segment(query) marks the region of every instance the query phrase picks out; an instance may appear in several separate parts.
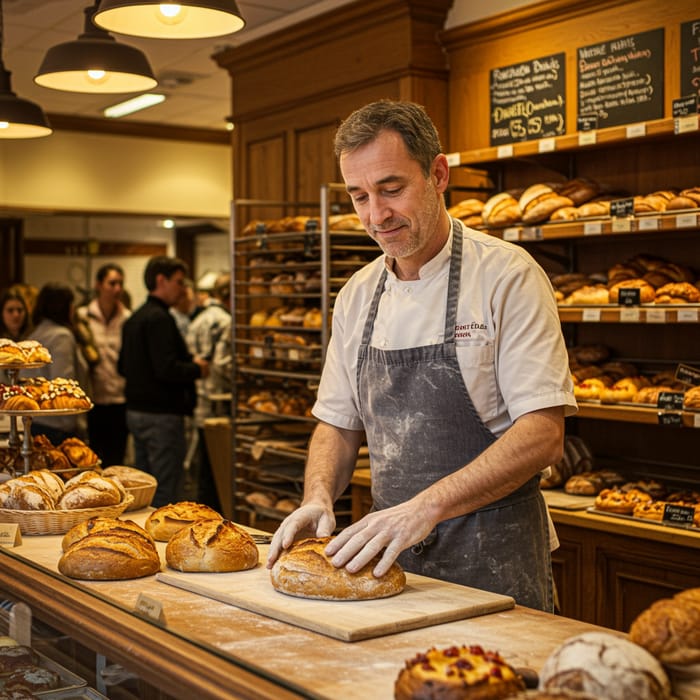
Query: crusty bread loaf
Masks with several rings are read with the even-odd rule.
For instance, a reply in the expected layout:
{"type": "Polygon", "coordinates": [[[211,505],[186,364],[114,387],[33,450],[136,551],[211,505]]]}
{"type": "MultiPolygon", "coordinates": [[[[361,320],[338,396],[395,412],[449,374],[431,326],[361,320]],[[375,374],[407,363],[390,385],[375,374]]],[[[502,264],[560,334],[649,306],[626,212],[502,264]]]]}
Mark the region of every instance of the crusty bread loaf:
{"type": "Polygon", "coordinates": [[[644,648],[664,664],[700,664],[700,589],[690,589],[673,597],[658,600],[638,615],[632,623],[629,632],[632,641],[644,648]]]}
{"type": "Polygon", "coordinates": [[[87,471],[77,475],[66,482],[64,491],[56,505],[58,509],[68,510],[101,507],[116,505],[122,502],[126,495],[124,488],[117,480],[100,476],[97,472],[87,471]]]}
{"type": "Polygon", "coordinates": [[[35,483],[19,478],[9,480],[0,486],[0,507],[13,510],[34,510],[38,511],[51,510],[55,509],[55,501],[50,492],[35,483]]]}
{"type": "Polygon", "coordinates": [[[484,207],[484,202],[475,198],[467,198],[448,208],[448,213],[455,218],[464,219],[481,213],[484,207]]]}
{"type": "Polygon", "coordinates": [[[694,285],[688,282],[673,282],[664,285],[656,290],[656,294],[655,303],[696,303],[700,302],[700,290],[694,285]]]}
{"type": "Polygon", "coordinates": [[[58,563],[58,568],[61,573],[72,578],[90,580],[117,580],[138,578],[156,573],[160,568],[160,560],[155,546],[137,533],[104,531],[92,533],[74,542],[63,554],[58,563]]]}
{"type": "Polygon", "coordinates": [[[200,520],[182,528],[170,538],[166,547],[166,561],[168,566],[179,571],[192,572],[227,572],[251,569],[257,565],[259,558],[258,550],[251,536],[242,528],[228,520],[200,520]]]}
{"type": "Polygon", "coordinates": [[[388,573],[379,579],[374,576],[372,570],[379,560],[378,556],[358,572],[351,573],[345,568],[335,568],[324,551],[331,538],[307,538],[296,542],[287,550],[282,553],[271,569],[271,579],[273,587],[280,592],[299,597],[329,600],[359,600],[381,598],[396,595],[404,589],[406,581],[405,574],[398,563],[394,563],[388,573]]]}
{"type": "Polygon", "coordinates": [[[491,197],[486,201],[482,210],[482,217],[485,224],[491,226],[505,226],[516,222],[520,220],[521,214],[518,202],[509,192],[502,192],[491,197]]]}
{"type": "Polygon", "coordinates": [[[621,281],[614,284],[610,287],[609,294],[610,302],[616,305],[619,301],[619,297],[620,289],[639,289],[640,303],[649,303],[654,302],[656,295],[656,290],[647,282],[643,279],[639,278],[634,278],[621,281]]]}
{"type": "Polygon", "coordinates": [[[551,186],[543,184],[536,184],[529,187],[524,191],[519,200],[519,207],[522,214],[523,223],[532,224],[546,221],[554,211],[563,207],[569,207],[573,206],[573,202],[569,197],[559,195],[551,186]]]}
{"type": "Polygon", "coordinates": [[[69,547],[79,540],[91,534],[108,532],[114,534],[129,536],[137,536],[142,538],[148,543],[155,546],[153,538],[140,526],[130,520],[123,520],[116,518],[98,517],[94,517],[77,524],[70,529],[64,536],[62,540],[62,551],[66,551],[69,547]]]}
{"type": "Polygon", "coordinates": [[[608,700],[667,700],[670,696],[670,685],[668,677],[658,660],[643,648],[625,639],[606,632],[587,632],[568,639],[555,649],[545,662],[540,672],[539,688],[545,690],[580,691],[608,700]]]}
{"type": "Polygon", "coordinates": [[[209,506],[189,501],[182,501],[174,504],[168,504],[157,509],[148,516],[145,523],[145,528],[155,540],[167,542],[174,534],[182,528],[200,520],[223,520],[222,516],[209,506]]]}

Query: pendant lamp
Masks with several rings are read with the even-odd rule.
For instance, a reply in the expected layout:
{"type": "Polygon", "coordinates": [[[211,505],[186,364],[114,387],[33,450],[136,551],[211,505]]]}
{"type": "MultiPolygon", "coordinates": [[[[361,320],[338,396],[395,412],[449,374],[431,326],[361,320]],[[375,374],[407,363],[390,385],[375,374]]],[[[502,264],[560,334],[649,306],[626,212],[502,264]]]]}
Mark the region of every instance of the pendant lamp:
{"type": "Polygon", "coordinates": [[[11,89],[10,73],[5,67],[2,59],[3,39],[3,23],[2,0],[0,0],[0,139],[36,138],[50,135],[52,130],[42,109],[36,104],[18,97],[11,89]]]}
{"type": "Polygon", "coordinates": [[[244,27],[245,22],[234,0],[187,0],[165,3],[152,0],[101,0],[95,19],[96,24],[109,31],[129,35],[143,37],[177,39],[190,39],[220,36],[238,31],[244,27]]]}
{"type": "Polygon", "coordinates": [[[97,8],[96,3],[84,10],[85,16],[84,32],[76,40],[58,44],[48,50],[34,79],[37,84],[52,89],[84,93],[117,93],[140,92],[152,89],[157,83],[147,58],[144,53],[134,47],[117,42],[107,31],[94,25],[92,20],[97,8]]]}

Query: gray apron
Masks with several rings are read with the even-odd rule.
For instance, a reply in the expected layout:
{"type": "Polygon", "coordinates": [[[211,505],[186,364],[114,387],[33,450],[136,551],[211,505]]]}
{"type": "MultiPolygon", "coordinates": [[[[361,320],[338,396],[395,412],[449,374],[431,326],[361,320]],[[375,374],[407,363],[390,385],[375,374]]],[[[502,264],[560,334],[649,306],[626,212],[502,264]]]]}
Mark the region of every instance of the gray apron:
{"type": "MultiPolygon", "coordinates": [[[[497,439],[484,424],[472,403],[457,360],[455,340],[455,327],[462,261],[462,228],[453,220],[453,237],[447,295],[444,342],[440,344],[389,351],[370,346],[373,327],[387,275],[385,269],[378,283],[369,310],[358,355],[357,378],[361,412],[370,456],[373,509],[384,509],[406,501],[435,482],[468,464],[497,439]]],[[[511,494],[472,513],[442,522],[420,543],[404,551],[398,560],[407,571],[512,596],[519,605],[552,611],[552,580],[546,507],[539,489],[539,476],[535,476],[511,494]]]]}

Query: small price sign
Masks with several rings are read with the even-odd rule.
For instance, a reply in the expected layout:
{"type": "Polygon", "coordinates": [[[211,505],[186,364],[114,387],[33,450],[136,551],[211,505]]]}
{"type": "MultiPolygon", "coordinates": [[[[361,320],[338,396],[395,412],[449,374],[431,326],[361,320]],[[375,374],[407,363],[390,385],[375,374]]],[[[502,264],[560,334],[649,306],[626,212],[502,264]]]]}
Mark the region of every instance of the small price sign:
{"type": "Polygon", "coordinates": [[[619,218],[632,216],[634,213],[634,199],[630,197],[631,198],[626,198],[617,200],[613,200],[610,204],[610,213],[612,217],[617,217],[619,218]]]}
{"type": "Polygon", "coordinates": [[[674,524],[680,524],[692,526],[693,525],[695,509],[691,506],[684,506],[672,504],[665,504],[663,516],[661,521],[674,524]]]}

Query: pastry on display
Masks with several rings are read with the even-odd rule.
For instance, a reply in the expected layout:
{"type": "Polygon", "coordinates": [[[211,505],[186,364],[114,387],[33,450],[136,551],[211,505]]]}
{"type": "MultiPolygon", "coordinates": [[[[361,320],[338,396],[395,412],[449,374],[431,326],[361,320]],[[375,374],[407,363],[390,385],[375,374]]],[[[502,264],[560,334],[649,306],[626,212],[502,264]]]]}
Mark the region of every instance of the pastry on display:
{"type": "Polygon", "coordinates": [[[97,454],[83,441],[75,436],[64,440],[58,447],[66,456],[72,466],[85,469],[95,466],[99,461],[97,454]]]}
{"type": "Polygon", "coordinates": [[[587,379],[574,385],[574,395],[576,399],[591,400],[600,400],[602,393],[607,387],[605,381],[597,377],[587,379]]]}
{"type": "Polygon", "coordinates": [[[0,365],[16,365],[19,369],[22,365],[42,363],[50,363],[52,359],[48,349],[35,340],[25,340],[16,342],[8,338],[0,338],[0,365]]]}
{"type": "Polygon", "coordinates": [[[577,289],[564,299],[562,303],[569,305],[575,305],[579,304],[586,305],[601,305],[608,304],[610,300],[608,288],[602,284],[597,284],[593,285],[585,285],[577,289]]]}
{"type": "Polygon", "coordinates": [[[38,659],[37,655],[31,647],[14,643],[0,647],[0,676],[5,676],[22,666],[31,665],[35,665],[38,659]]]}
{"type": "Polygon", "coordinates": [[[604,388],[601,392],[600,398],[602,402],[607,403],[632,402],[637,393],[644,387],[649,385],[649,380],[642,376],[626,377],[618,380],[612,386],[604,388]]]}
{"type": "Polygon", "coordinates": [[[700,303],[700,290],[695,286],[688,282],[673,282],[656,289],[655,303],[660,304],[664,303],[671,304],[700,303]]]}
{"type": "Polygon", "coordinates": [[[613,488],[624,483],[625,479],[617,472],[610,470],[597,470],[595,471],[588,471],[572,475],[566,482],[564,486],[565,492],[574,495],[583,495],[590,496],[597,495],[603,490],[607,488],[613,488]]]}
{"type": "Polygon", "coordinates": [[[253,568],[258,564],[259,556],[258,549],[249,533],[239,526],[228,520],[201,520],[179,529],[169,540],[165,551],[167,565],[174,569],[185,572],[235,572],[253,568]]]}
{"type": "Polygon", "coordinates": [[[700,187],[693,187],[682,190],[673,198],[667,203],[667,210],[692,209],[700,208],[700,187]]]}
{"type": "Polygon", "coordinates": [[[677,193],[675,190],[659,190],[643,196],[634,197],[634,214],[645,213],[661,212],[665,211],[669,203],[673,200],[677,193]]]}
{"type": "Polygon", "coordinates": [[[640,503],[652,501],[652,497],[649,493],[636,488],[625,491],[618,487],[603,489],[596,497],[594,505],[597,510],[620,514],[632,515],[636,506],[640,503]]]}
{"type": "Polygon", "coordinates": [[[587,693],[595,697],[611,700],[668,700],[671,696],[669,678],[658,660],[644,648],[620,636],[606,632],[587,632],[568,639],[555,649],[546,660],[540,672],[539,688],[548,691],[574,691],[587,693]]]}
{"type": "Polygon", "coordinates": [[[405,573],[398,563],[394,563],[387,574],[379,578],[375,577],[372,572],[380,557],[376,557],[356,573],[351,573],[344,567],[336,568],[325,553],[325,548],[330,541],[330,537],[305,538],[296,542],[288,549],[282,552],[271,570],[271,581],[274,588],[278,591],[292,596],[325,600],[366,600],[393,596],[402,592],[406,583],[405,573]]]}
{"type": "Polygon", "coordinates": [[[542,474],[540,481],[540,488],[554,488],[562,485],[573,475],[592,470],[594,462],[593,455],[585,441],[574,435],[566,435],[564,442],[564,452],[561,460],[555,464],[549,467],[549,471],[542,474]]]}
{"type": "Polygon", "coordinates": [[[633,278],[620,281],[612,285],[609,290],[610,303],[616,304],[619,303],[619,295],[621,289],[639,289],[639,303],[649,303],[654,302],[656,295],[656,289],[645,280],[641,278],[633,278]]]}
{"type": "Polygon", "coordinates": [[[696,410],[700,409],[700,386],[689,388],[684,394],[683,407],[689,410],[696,410]]]}
{"type": "Polygon", "coordinates": [[[394,700],[493,700],[510,697],[525,689],[525,682],[498,652],[485,650],[479,645],[463,646],[438,649],[434,647],[407,660],[396,679],[394,689],[394,700]]]}
{"type": "Polygon", "coordinates": [[[218,512],[206,505],[190,501],[183,501],[162,506],[150,513],[145,522],[144,527],[155,540],[167,542],[176,533],[182,528],[200,520],[222,520],[223,518],[218,512]]]}
{"type": "MultiPolygon", "coordinates": [[[[134,527],[118,525],[113,528],[94,528],[83,536],[84,528],[72,536],[70,530],[65,536],[71,535],[72,540],[63,553],[58,562],[58,569],[63,575],[82,580],[121,580],[137,578],[154,574],[160,570],[161,564],[158,553],[152,539],[147,534],[137,531],[134,527]]],[[[80,528],[84,524],[80,523],[76,528],[80,528]]]]}
{"type": "Polygon", "coordinates": [[[26,340],[18,341],[17,345],[21,348],[28,363],[42,363],[46,364],[52,362],[52,358],[49,350],[38,341],[29,339],[26,340]]]}
{"type": "Polygon", "coordinates": [[[51,669],[34,665],[27,665],[20,667],[3,679],[3,689],[9,698],[22,697],[21,693],[30,693],[32,697],[37,697],[32,694],[43,693],[58,688],[61,678],[57,672],[51,669]]]}
{"type": "Polygon", "coordinates": [[[55,378],[49,382],[41,396],[39,402],[40,409],[61,409],[86,410],[92,408],[92,403],[87,395],[76,380],[64,378],[55,378]]]}
{"type": "Polygon", "coordinates": [[[21,385],[0,385],[0,410],[9,411],[38,411],[40,408],[39,402],[27,391],[21,385]]]}

